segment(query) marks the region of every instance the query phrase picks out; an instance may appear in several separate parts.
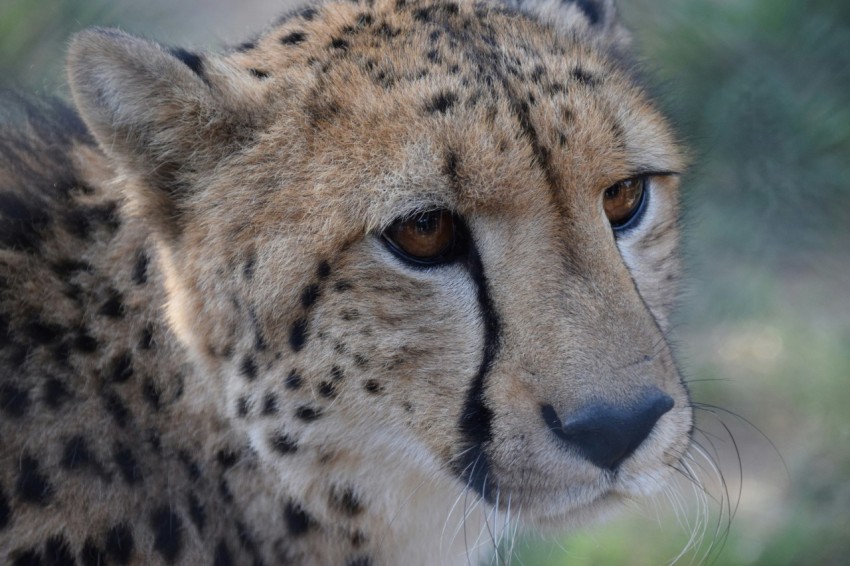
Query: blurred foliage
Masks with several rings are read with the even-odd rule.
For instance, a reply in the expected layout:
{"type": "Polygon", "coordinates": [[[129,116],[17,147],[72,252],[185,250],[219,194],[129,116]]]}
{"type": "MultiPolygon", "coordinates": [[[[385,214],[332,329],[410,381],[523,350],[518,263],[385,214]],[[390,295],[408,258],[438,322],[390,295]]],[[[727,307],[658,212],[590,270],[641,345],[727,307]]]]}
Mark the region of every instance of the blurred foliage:
{"type": "MultiPolygon", "coordinates": [[[[638,505],[613,522],[564,537],[516,542],[515,563],[532,565],[597,564],[655,565],[671,562],[687,544],[693,530],[707,530],[698,548],[687,553],[679,563],[695,563],[707,555],[713,563],[730,565],[845,564],[850,553],[850,245],[850,2],[843,0],[620,0],[623,16],[660,87],[663,103],[693,154],[693,165],[685,180],[685,255],[689,278],[676,330],[684,370],[697,401],[712,403],[746,417],[747,421],[719,410],[701,412],[699,441],[716,453],[728,485],[712,481],[710,469],[701,470],[710,491],[709,516],[703,516],[686,481],[671,504],[664,500],[638,505]],[[729,513],[726,492],[736,514],[727,535],[729,513]]],[[[221,29],[237,32],[233,11],[256,13],[255,28],[261,29],[269,15],[293,3],[246,0],[238,6],[212,2],[152,0],[144,4],[112,0],[39,1],[5,0],[0,5],[0,80],[3,86],[48,92],[62,88],[64,47],[71,34],[89,25],[118,25],[134,33],[213,42],[221,29]]]]}

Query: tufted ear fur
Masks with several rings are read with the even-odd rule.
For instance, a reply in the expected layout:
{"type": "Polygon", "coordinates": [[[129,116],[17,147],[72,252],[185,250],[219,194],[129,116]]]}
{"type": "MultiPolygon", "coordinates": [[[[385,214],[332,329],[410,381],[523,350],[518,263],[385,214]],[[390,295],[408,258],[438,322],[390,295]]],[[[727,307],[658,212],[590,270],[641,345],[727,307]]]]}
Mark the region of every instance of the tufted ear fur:
{"type": "Polygon", "coordinates": [[[179,233],[180,202],[187,198],[201,171],[214,168],[217,161],[250,135],[256,116],[246,109],[261,107],[249,100],[253,89],[241,84],[238,74],[229,70],[222,60],[181,50],[168,50],[155,43],[111,29],[93,29],[75,35],[69,50],[68,73],[73,98],[84,120],[103,149],[118,166],[118,172],[130,178],[128,198],[137,211],[162,230],[174,234],[179,233]]]}
{"type": "Polygon", "coordinates": [[[604,35],[610,41],[617,43],[623,43],[629,40],[628,34],[623,27],[619,25],[615,0],[504,0],[505,3],[524,13],[534,16],[540,21],[550,24],[565,33],[586,33],[604,35]]]}

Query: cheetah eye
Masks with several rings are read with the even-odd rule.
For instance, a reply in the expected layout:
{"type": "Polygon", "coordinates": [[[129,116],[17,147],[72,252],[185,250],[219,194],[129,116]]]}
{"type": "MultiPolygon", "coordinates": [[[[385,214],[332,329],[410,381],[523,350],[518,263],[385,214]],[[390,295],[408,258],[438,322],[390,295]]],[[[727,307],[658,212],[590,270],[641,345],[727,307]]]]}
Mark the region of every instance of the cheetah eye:
{"type": "Polygon", "coordinates": [[[383,232],[382,237],[392,251],[406,261],[419,265],[432,265],[451,261],[455,255],[458,230],[458,218],[448,210],[441,209],[432,211],[420,213],[397,220],[383,232]]]}
{"type": "Polygon", "coordinates": [[[615,232],[624,230],[636,224],[645,206],[647,198],[646,177],[640,176],[621,181],[606,189],[603,196],[603,206],[606,216],[615,232]]]}

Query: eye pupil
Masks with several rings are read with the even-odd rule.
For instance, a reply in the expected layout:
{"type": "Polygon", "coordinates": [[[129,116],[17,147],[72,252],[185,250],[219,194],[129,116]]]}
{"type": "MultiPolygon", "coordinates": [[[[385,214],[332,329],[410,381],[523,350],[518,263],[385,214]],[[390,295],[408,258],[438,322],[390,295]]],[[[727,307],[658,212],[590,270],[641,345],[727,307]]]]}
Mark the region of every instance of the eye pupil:
{"type": "Polygon", "coordinates": [[[434,231],[439,220],[435,215],[433,211],[429,213],[425,213],[418,216],[415,221],[416,229],[420,234],[424,235],[434,231]]]}

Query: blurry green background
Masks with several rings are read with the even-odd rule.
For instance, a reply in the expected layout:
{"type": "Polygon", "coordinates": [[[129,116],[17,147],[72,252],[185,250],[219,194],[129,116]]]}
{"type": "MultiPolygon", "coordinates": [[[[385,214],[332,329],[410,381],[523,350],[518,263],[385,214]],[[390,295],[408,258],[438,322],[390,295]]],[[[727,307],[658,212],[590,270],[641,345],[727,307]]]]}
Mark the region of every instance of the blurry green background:
{"type": "MultiPolygon", "coordinates": [[[[620,0],[623,18],[636,33],[637,43],[657,81],[664,106],[693,152],[694,164],[685,181],[687,282],[676,333],[682,368],[691,383],[694,399],[732,411],[700,411],[698,440],[718,459],[726,484],[715,481],[706,461],[696,464],[709,490],[706,516],[689,482],[683,481],[675,504],[664,498],[635,505],[616,520],[565,537],[519,541],[514,547],[514,563],[531,565],[594,564],[669,564],[688,544],[693,531],[705,533],[678,563],[755,564],[850,564],[850,194],[850,0],[620,0]],[[727,532],[730,499],[735,517],[727,532]]],[[[65,92],[62,62],[69,34],[91,25],[113,25],[172,44],[212,47],[240,41],[292,6],[292,1],[246,0],[236,1],[96,0],[1,0],[0,9],[0,86],[46,93],[65,92]]]]}

